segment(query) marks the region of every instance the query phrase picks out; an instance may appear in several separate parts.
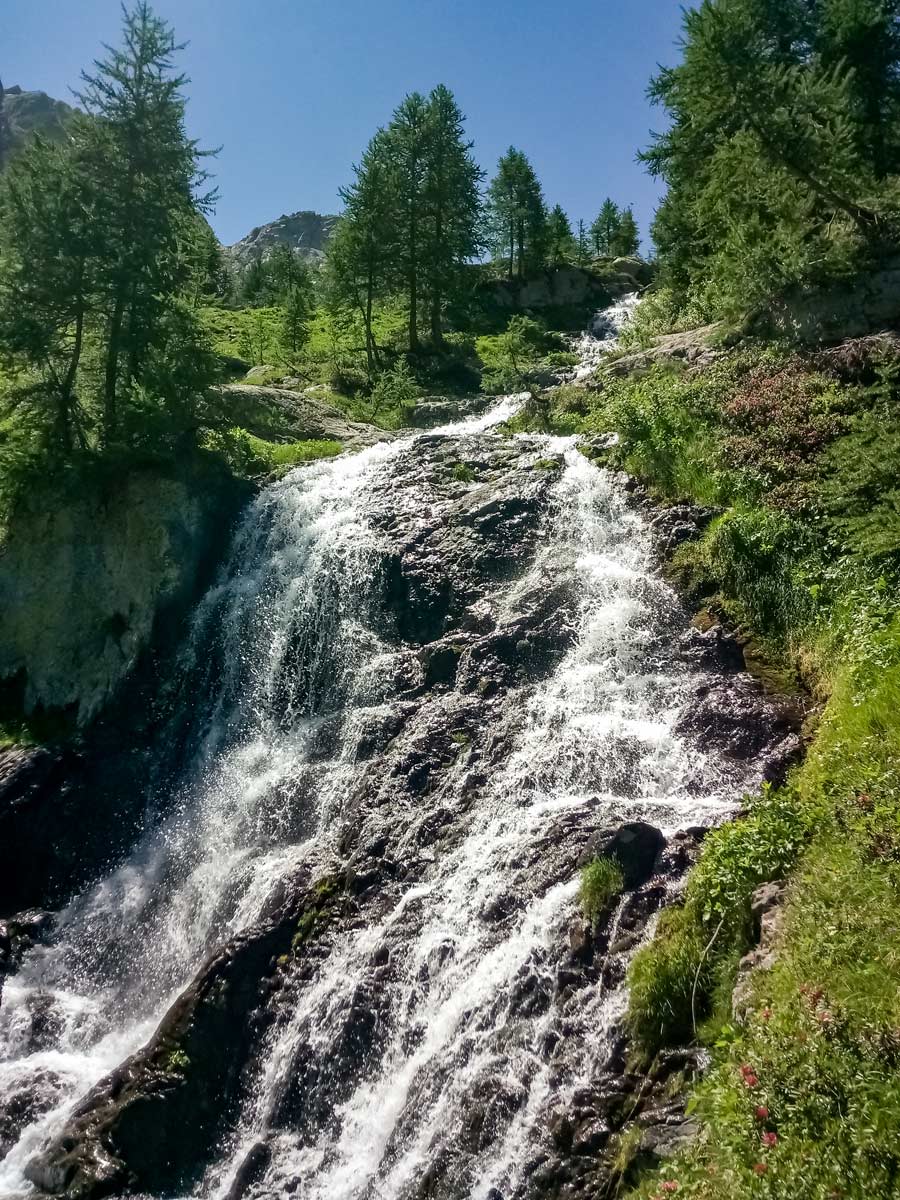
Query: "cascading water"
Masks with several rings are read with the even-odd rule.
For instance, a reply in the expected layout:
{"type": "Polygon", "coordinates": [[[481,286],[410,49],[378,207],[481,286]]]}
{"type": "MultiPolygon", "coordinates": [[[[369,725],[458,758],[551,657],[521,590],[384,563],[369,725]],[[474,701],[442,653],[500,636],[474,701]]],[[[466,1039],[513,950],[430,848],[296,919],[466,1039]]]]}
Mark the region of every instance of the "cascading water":
{"type": "MultiPolygon", "coordinates": [[[[683,714],[710,689],[712,674],[686,651],[686,617],[653,569],[648,522],[628,505],[615,479],[582,456],[573,439],[501,436],[495,429],[521,402],[507,397],[486,415],[295,471],[256,498],[237,532],[229,564],[197,612],[181,670],[187,694],[199,695],[194,765],[156,824],[125,863],[58,914],[51,938],[31,951],[6,988],[0,1013],[0,1096],[18,1119],[0,1167],[0,1196],[30,1195],[27,1168],[99,1079],[142,1045],[206,957],[274,909],[296,880],[344,873],[353,894],[350,917],[329,932],[312,958],[282,961],[271,1017],[243,1071],[242,1102],[188,1189],[193,1196],[305,1197],[310,1199],[518,1196],[550,1112],[580,1094],[604,1067],[624,997],[620,979],[566,979],[567,932],[577,912],[578,858],[592,834],[642,819],[668,832],[720,818],[759,770],[684,733],[683,714]]],[[[625,317],[628,301],[605,318],[604,331],[625,317]]]]}

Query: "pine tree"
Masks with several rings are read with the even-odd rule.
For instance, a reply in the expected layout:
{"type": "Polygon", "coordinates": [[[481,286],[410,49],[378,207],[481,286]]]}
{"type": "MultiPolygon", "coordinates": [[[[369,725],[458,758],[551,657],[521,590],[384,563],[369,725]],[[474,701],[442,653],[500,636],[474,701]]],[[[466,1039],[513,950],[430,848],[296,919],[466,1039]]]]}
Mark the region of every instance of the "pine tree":
{"type": "Polygon", "coordinates": [[[284,355],[293,363],[305,346],[309,337],[309,321],[313,311],[313,295],[308,276],[305,284],[300,282],[292,284],[282,300],[279,328],[279,344],[284,355]]]}
{"type": "Polygon", "coordinates": [[[541,187],[533,168],[526,156],[513,146],[499,161],[497,173],[488,190],[488,225],[495,256],[501,260],[506,259],[508,276],[511,280],[515,271],[521,279],[527,272],[542,265],[546,253],[547,233],[547,216],[541,187]]]}
{"type": "Polygon", "coordinates": [[[556,205],[550,212],[547,223],[547,262],[549,266],[558,267],[574,260],[577,253],[577,248],[568,217],[560,205],[556,205]]]}
{"type": "Polygon", "coordinates": [[[107,312],[103,374],[104,438],[108,444],[118,438],[121,404],[139,381],[152,351],[164,348],[157,337],[168,304],[175,301],[187,278],[188,264],[180,243],[185,220],[196,209],[208,209],[212,196],[195,199],[195,188],[207,177],[200,169],[201,154],[196,143],[184,134],[184,76],[173,73],[172,58],[180,48],[169,25],[155,16],[146,0],[139,0],[133,10],[124,12],[123,49],[108,49],[107,57],[96,62],[94,75],[83,74],[84,90],[79,98],[87,112],[95,118],[94,127],[109,159],[105,203],[107,254],[104,284],[107,312]]]}
{"type": "Polygon", "coordinates": [[[604,202],[598,215],[592,225],[590,230],[595,256],[607,256],[613,253],[611,248],[621,220],[621,213],[619,207],[611,198],[607,198],[604,202]]]}
{"type": "Polygon", "coordinates": [[[424,190],[425,214],[423,254],[425,281],[430,303],[432,340],[438,345],[442,339],[443,304],[458,293],[464,265],[476,256],[480,248],[479,223],[481,202],[479,188],[484,176],[472,157],[472,143],[464,137],[464,118],[449,89],[440,84],[429,96],[427,107],[428,125],[424,190]]]}
{"type": "Polygon", "coordinates": [[[626,257],[636,255],[640,246],[640,233],[632,209],[629,207],[622,212],[616,229],[611,239],[609,249],[610,253],[616,256],[626,257]]]}

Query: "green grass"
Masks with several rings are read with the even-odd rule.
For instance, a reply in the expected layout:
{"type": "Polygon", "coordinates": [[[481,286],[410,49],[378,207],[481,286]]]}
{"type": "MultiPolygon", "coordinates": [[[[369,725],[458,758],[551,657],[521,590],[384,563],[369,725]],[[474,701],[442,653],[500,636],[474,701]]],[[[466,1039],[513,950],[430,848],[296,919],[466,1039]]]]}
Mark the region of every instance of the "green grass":
{"type": "Polygon", "coordinates": [[[583,915],[595,925],[608,909],[616,896],[621,893],[624,885],[623,873],[619,864],[615,859],[598,857],[582,869],[579,891],[579,897],[583,915]]]}

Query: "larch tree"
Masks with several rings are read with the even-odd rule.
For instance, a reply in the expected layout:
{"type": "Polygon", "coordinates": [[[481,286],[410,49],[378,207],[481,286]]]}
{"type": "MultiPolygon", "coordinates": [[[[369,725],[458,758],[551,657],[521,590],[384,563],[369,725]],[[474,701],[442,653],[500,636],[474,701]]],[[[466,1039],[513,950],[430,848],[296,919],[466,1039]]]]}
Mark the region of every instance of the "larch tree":
{"type": "Polygon", "coordinates": [[[549,266],[558,267],[573,261],[577,254],[577,247],[568,216],[560,205],[556,205],[550,212],[547,221],[547,262],[549,266]]]}
{"type": "Polygon", "coordinates": [[[154,14],[146,0],[141,0],[124,16],[123,48],[107,48],[107,57],[95,63],[94,74],[83,74],[82,105],[92,117],[108,158],[105,208],[107,253],[102,284],[107,305],[103,374],[103,432],[107,444],[118,439],[121,404],[139,382],[152,350],[163,349],[157,336],[164,334],[166,308],[178,298],[189,271],[182,240],[188,215],[209,209],[213,194],[197,197],[196,190],[207,177],[199,165],[203,155],[184,127],[186,77],[173,70],[173,56],[181,49],[170,26],[154,14]]]}
{"type": "Polygon", "coordinates": [[[428,243],[426,188],[428,179],[428,148],[431,124],[428,103],[420,93],[411,93],[396,109],[386,132],[386,143],[392,170],[391,174],[398,229],[395,267],[405,289],[408,312],[408,338],[410,353],[419,350],[419,319],[428,243]]]}
{"type": "Polygon", "coordinates": [[[385,130],[379,130],[371,140],[358,165],[354,166],[354,182],[340,193],[346,208],[331,237],[328,255],[328,295],[333,307],[345,305],[361,317],[364,332],[368,372],[370,379],[381,364],[373,327],[376,300],[386,295],[396,280],[396,267],[401,231],[396,219],[395,200],[396,189],[389,136],[385,130]]]}
{"type": "Polygon", "coordinates": [[[597,217],[591,226],[590,232],[595,256],[605,256],[612,253],[611,246],[618,229],[621,218],[621,212],[618,206],[609,196],[604,202],[597,217]]]}
{"type": "Polygon", "coordinates": [[[637,254],[640,246],[640,232],[632,209],[628,207],[622,212],[617,227],[609,243],[609,252],[617,256],[632,256],[637,254]]]}
{"type": "Polygon", "coordinates": [[[515,273],[522,279],[527,271],[540,266],[544,262],[547,240],[547,215],[542,190],[535,171],[525,154],[511,146],[506,154],[499,160],[497,172],[488,189],[488,224],[496,257],[506,261],[508,277],[512,279],[515,273]]]}
{"type": "Polygon", "coordinates": [[[430,93],[427,104],[426,165],[424,183],[424,209],[423,266],[429,304],[432,342],[441,344],[444,304],[458,293],[464,267],[480,250],[479,226],[481,205],[480,186],[484,177],[472,154],[472,142],[465,139],[464,118],[450,90],[441,84],[430,93]]]}

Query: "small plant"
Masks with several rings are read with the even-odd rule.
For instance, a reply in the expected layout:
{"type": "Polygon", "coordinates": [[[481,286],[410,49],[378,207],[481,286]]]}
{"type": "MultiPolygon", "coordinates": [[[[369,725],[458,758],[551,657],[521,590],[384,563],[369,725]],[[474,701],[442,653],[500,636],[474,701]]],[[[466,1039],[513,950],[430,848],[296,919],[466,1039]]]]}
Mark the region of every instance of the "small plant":
{"type": "Polygon", "coordinates": [[[453,478],[458,482],[468,483],[475,481],[475,473],[472,467],[464,463],[457,463],[453,469],[453,478]]]}
{"type": "Polygon", "coordinates": [[[182,1074],[190,1067],[190,1060],[187,1054],[180,1047],[176,1047],[169,1052],[166,1062],[168,1071],[174,1071],[182,1074]]]}
{"type": "Polygon", "coordinates": [[[622,891],[624,880],[620,865],[614,858],[598,858],[584,867],[582,871],[579,895],[582,910],[586,918],[594,924],[608,909],[614,897],[622,891]]]}

